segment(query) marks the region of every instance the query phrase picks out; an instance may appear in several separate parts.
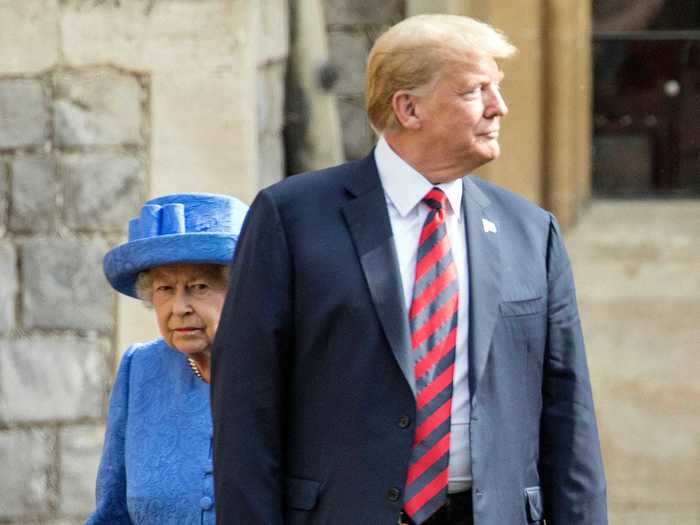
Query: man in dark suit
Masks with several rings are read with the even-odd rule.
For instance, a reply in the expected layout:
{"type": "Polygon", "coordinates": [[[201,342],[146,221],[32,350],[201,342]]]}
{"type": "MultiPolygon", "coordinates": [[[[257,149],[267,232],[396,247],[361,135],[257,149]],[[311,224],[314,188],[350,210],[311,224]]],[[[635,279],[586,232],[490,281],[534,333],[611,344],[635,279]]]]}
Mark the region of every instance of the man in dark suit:
{"type": "Polygon", "coordinates": [[[507,109],[499,90],[502,74],[495,60],[510,56],[515,50],[494,28],[468,18],[442,15],[407,18],[380,37],[371,51],[367,69],[368,115],[380,138],[374,151],[365,159],[288,179],[260,192],[252,206],[238,244],[231,284],[214,344],[212,385],[214,468],[217,520],[220,525],[384,525],[513,524],[598,525],[607,523],[604,474],[571,271],[556,221],[551,215],[519,197],[466,174],[499,155],[498,129],[507,109]]]}

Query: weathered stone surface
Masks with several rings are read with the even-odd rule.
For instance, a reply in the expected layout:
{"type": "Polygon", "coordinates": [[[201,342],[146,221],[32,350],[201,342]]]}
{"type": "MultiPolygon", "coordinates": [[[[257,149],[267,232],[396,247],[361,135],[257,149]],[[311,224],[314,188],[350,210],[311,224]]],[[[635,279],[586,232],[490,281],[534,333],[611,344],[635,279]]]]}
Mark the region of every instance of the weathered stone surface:
{"type": "Polygon", "coordinates": [[[135,2],[115,1],[86,2],[82,0],[63,0],[61,31],[63,50],[67,61],[73,65],[88,65],[98,63],[112,63],[124,67],[144,70],[168,68],[215,67],[231,63],[246,45],[257,43],[250,35],[250,29],[256,20],[252,13],[259,9],[257,2],[223,0],[135,2]]]}
{"type": "Polygon", "coordinates": [[[83,417],[98,417],[102,416],[105,387],[109,381],[108,353],[109,345],[105,340],[70,337],[36,337],[22,339],[5,339],[0,341],[0,421],[4,423],[26,423],[56,421],[70,421],[83,417]]]}
{"type": "Polygon", "coordinates": [[[153,86],[152,121],[154,130],[149,178],[150,193],[155,195],[187,191],[202,191],[226,193],[250,202],[257,192],[257,143],[255,103],[255,71],[241,64],[232,69],[217,71],[216,75],[204,70],[194,70],[185,75],[179,70],[167,74],[153,73],[153,86]],[[195,100],[207,101],[196,105],[195,100]]]}
{"type": "Polygon", "coordinates": [[[362,96],[364,92],[365,76],[365,69],[370,46],[369,40],[365,32],[349,31],[330,31],[329,38],[330,56],[333,64],[338,68],[339,77],[334,89],[338,95],[347,95],[362,96]]]}
{"type": "Polygon", "coordinates": [[[0,158],[0,236],[5,232],[8,222],[7,212],[9,195],[9,189],[7,167],[4,161],[0,158]]]}
{"type": "Polygon", "coordinates": [[[55,139],[60,146],[86,146],[99,145],[140,144],[144,143],[143,130],[143,103],[146,94],[136,77],[108,68],[102,68],[86,71],[61,71],[54,74],[55,95],[57,100],[54,104],[54,127],[55,139]]]}
{"type": "Polygon", "coordinates": [[[258,34],[258,64],[261,64],[285,59],[289,50],[289,9],[287,0],[267,0],[259,3],[260,15],[260,31],[258,34]]]}
{"type": "Polygon", "coordinates": [[[88,516],[86,515],[81,517],[62,518],[37,521],[39,522],[24,521],[20,524],[16,525],[84,525],[88,516]]]}
{"type": "Polygon", "coordinates": [[[576,242],[570,245],[571,258],[583,269],[576,276],[581,299],[604,301],[636,300],[643,298],[650,300],[684,300],[691,290],[700,293],[700,272],[688,270],[687,261],[697,260],[699,254],[697,240],[700,233],[700,204],[696,201],[679,201],[675,203],[651,202],[630,202],[624,208],[626,215],[623,221],[618,210],[622,205],[611,202],[600,201],[595,204],[594,213],[588,213],[585,219],[572,233],[576,242]]]}
{"type": "Polygon", "coordinates": [[[22,271],[22,309],[25,328],[96,330],[106,332],[113,328],[113,295],[102,272],[102,258],[108,247],[103,241],[84,241],[69,239],[35,239],[24,242],[21,249],[22,271]]]}
{"type": "Polygon", "coordinates": [[[94,493],[96,475],[102,450],[104,431],[104,425],[79,425],[63,428],[60,432],[60,481],[59,512],[70,515],[87,514],[93,509],[95,504],[94,493]]]}
{"type": "Polygon", "coordinates": [[[700,479],[696,461],[700,439],[700,387],[697,382],[700,305],[700,281],[697,277],[697,262],[700,258],[700,204],[696,201],[606,201],[596,200],[567,236],[577,287],[609,489],[610,523],[635,524],[663,522],[689,524],[697,522],[700,506],[697,496],[700,479]]]}
{"type": "Polygon", "coordinates": [[[282,129],[284,118],[284,107],[286,62],[282,61],[273,63],[259,68],[257,74],[257,83],[258,87],[256,99],[257,103],[258,131],[259,134],[271,133],[277,133],[282,129]]]}
{"type": "Polygon", "coordinates": [[[346,99],[340,98],[338,101],[338,108],[340,116],[345,155],[348,160],[359,159],[367,155],[373,146],[375,141],[375,136],[369,125],[366,113],[362,101],[358,99],[346,99]]]}
{"type": "Polygon", "coordinates": [[[49,118],[48,101],[43,86],[39,81],[31,79],[0,79],[0,149],[7,149],[28,146],[41,146],[49,139],[49,118]]]}
{"type": "Polygon", "coordinates": [[[16,295],[18,287],[17,282],[17,265],[15,248],[12,244],[6,241],[0,241],[0,334],[5,334],[12,330],[15,324],[15,307],[16,295]]]}
{"type": "Polygon", "coordinates": [[[270,185],[283,179],[285,174],[284,145],[281,134],[267,134],[259,137],[259,186],[262,188],[270,185]]]}
{"type": "Polygon", "coordinates": [[[48,231],[55,227],[58,218],[57,195],[57,184],[55,170],[55,162],[52,156],[47,154],[39,154],[26,157],[20,157],[15,159],[12,164],[11,191],[11,211],[9,219],[10,229],[17,232],[43,232],[48,231]]]}
{"type": "Polygon", "coordinates": [[[401,20],[404,16],[404,0],[387,0],[380,2],[373,0],[324,0],[325,6],[326,20],[329,25],[333,24],[344,25],[364,24],[377,25],[391,25],[401,20]]]}
{"type": "Polygon", "coordinates": [[[24,0],[20,2],[0,2],[0,62],[3,74],[24,74],[42,71],[49,68],[55,64],[58,58],[58,0],[24,0]]]}
{"type": "MultiPolygon", "coordinates": [[[[688,505],[680,506],[676,504],[666,505],[643,505],[637,504],[621,506],[619,511],[612,501],[610,502],[609,523],[616,525],[651,525],[659,523],[671,523],[674,525],[697,525],[700,521],[700,507],[696,505],[688,505]]],[[[650,501],[654,500],[653,495],[650,501]]]]}
{"type": "Polygon", "coordinates": [[[125,230],[129,219],[137,214],[145,192],[144,184],[144,163],[140,158],[125,154],[100,154],[75,154],[62,157],[60,163],[64,184],[65,219],[67,226],[80,230],[125,230]]]}
{"type": "Polygon", "coordinates": [[[54,442],[53,436],[44,430],[7,430],[0,432],[0,463],[3,473],[0,477],[0,521],[18,518],[26,514],[35,514],[48,511],[49,501],[49,471],[51,466],[54,442]]]}

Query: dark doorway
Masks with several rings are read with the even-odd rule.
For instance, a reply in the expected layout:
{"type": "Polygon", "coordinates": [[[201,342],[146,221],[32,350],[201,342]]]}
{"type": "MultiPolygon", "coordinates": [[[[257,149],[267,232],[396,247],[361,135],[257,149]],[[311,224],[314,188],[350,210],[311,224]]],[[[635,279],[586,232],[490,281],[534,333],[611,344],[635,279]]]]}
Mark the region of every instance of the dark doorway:
{"type": "Polygon", "coordinates": [[[593,5],[594,115],[593,158],[593,192],[600,196],[671,196],[700,197],[700,0],[594,0],[593,5]]]}

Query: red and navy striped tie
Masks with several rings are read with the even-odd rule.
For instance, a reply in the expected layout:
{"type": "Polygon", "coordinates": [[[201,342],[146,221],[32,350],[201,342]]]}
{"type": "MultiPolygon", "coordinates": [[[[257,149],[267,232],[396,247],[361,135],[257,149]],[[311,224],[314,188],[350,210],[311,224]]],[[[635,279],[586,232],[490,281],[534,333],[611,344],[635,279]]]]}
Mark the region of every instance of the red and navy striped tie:
{"type": "Polygon", "coordinates": [[[450,435],[450,422],[458,311],[458,281],[445,223],[445,194],[438,188],[433,188],[422,201],[431,208],[421,231],[418,248],[412,304],[409,313],[417,397],[417,420],[411,461],[408,472],[404,502],[404,511],[418,525],[427,519],[446,502],[447,494],[450,435]]]}

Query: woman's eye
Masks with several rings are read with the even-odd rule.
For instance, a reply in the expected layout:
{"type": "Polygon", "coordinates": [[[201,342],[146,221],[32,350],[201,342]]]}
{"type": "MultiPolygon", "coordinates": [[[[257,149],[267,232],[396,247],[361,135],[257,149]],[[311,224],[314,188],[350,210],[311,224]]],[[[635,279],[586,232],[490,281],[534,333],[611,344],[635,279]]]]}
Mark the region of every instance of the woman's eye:
{"type": "Polygon", "coordinates": [[[205,292],[209,288],[208,284],[204,283],[194,283],[189,286],[190,290],[194,293],[200,293],[205,292]]]}
{"type": "Polygon", "coordinates": [[[157,285],[155,289],[156,292],[161,292],[161,293],[170,291],[173,288],[169,285],[157,285]]]}

